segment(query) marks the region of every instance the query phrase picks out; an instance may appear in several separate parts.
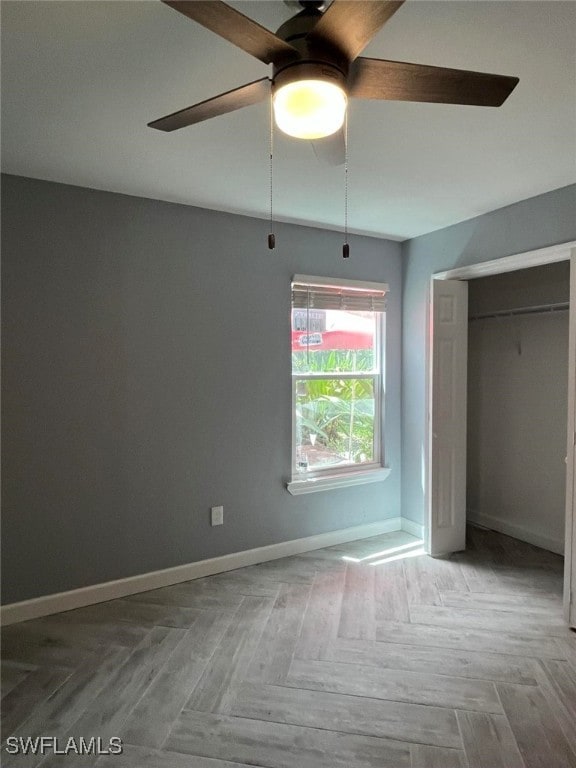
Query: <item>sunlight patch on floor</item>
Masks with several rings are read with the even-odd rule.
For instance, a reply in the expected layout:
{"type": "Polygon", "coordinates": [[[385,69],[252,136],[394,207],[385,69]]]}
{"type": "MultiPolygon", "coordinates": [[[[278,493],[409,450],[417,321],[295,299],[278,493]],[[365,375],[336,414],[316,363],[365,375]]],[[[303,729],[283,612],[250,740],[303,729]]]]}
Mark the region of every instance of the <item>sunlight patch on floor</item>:
{"type": "Polygon", "coordinates": [[[386,556],[412,549],[415,547],[422,547],[423,543],[422,540],[416,540],[409,543],[384,549],[372,554],[359,558],[346,555],[341,558],[348,562],[353,562],[357,563],[369,561],[379,557],[386,556]]]}
{"type": "Polygon", "coordinates": [[[415,557],[426,555],[426,552],[423,545],[423,542],[419,542],[420,546],[418,548],[403,552],[374,562],[370,562],[369,565],[375,566],[399,560],[415,557]]]}

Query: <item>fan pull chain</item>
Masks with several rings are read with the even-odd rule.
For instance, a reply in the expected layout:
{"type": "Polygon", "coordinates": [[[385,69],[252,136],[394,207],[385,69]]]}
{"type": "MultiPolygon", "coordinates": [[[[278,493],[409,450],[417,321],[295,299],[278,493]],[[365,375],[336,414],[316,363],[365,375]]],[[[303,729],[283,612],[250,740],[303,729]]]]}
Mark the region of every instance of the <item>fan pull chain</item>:
{"type": "Polygon", "coordinates": [[[307,288],[306,317],[306,361],[307,371],[311,370],[310,369],[310,340],[311,336],[310,321],[310,286],[308,283],[307,288]]]}
{"type": "Polygon", "coordinates": [[[268,235],[268,246],[269,250],[273,250],[275,247],[275,235],[273,232],[273,161],[274,139],[274,123],[272,97],[270,99],[270,132],[269,155],[269,187],[270,197],[269,201],[270,221],[270,231],[268,235]]]}
{"type": "Polygon", "coordinates": [[[350,253],[350,249],[348,241],[348,114],[346,110],[344,128],[345,150],[344,175],[345,173],[344,208],[344,218],[345,220],[344,233],[343,258],[349,258],[350,253]]]}

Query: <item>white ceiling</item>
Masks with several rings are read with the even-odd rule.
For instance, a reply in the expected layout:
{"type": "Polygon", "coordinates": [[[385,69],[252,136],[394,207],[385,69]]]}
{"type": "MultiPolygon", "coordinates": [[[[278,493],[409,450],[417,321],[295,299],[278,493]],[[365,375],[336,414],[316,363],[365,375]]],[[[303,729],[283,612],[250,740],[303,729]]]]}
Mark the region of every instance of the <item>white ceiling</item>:
{"type": "MultiPolygon", "coordinates": [[[[2,2],[2,170],[9,173],[263,217],[268,213],[268,105],[256,105],[168,135],[146,127],[150,120],[268,74],[268,67],[156,0],[98,1],[19,0],[2,2]]],[[[350,230],[401,239],[428,232],[576,181],[576,2],[497,2],[408,0],[364,51],[362,55],[520,76],[520,84],[500,109],[353,100],[350,111],[350,230]]],[[[309,144],[277,135],[275,162],[275,211],[278,219],[340,229],[343,224],[343,169],[319,165],[309,144]]],[[[273,30],[294,12],[280,0],[230,3],[273,30]]]]}

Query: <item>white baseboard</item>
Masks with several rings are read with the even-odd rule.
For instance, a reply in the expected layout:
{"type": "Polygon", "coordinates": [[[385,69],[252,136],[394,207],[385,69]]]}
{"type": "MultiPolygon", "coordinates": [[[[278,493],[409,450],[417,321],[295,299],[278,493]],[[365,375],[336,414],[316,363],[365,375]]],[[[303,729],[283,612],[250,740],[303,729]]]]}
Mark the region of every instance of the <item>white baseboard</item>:
{"type": "Polygon", "coordinates": [[[404,530],[402,518],[396,517],[382,521],[348,528],[266,546],[138,575],[55,594],[48,595],[2,606],[0,610],[1,624],[7,625],[90,605],[203,577],[309,551],[395,531],[404,530]]]}
{"type": "Polygon", "coordinates": [[[424,526],[413,521],[407,518],[401,517],[401,530],[415,536],[420,539],[424,540],[424,526]]]}
{"type": "Polygon", "coordinates": [[[476,524],[482,527],[490,529],[518,539],[560,555],[564,555],[564,541],[550,538],[532,531],[526,527],[512,524],[497,517],[486,515],[467,512],[467,522],[473,525],[476,524]]]}

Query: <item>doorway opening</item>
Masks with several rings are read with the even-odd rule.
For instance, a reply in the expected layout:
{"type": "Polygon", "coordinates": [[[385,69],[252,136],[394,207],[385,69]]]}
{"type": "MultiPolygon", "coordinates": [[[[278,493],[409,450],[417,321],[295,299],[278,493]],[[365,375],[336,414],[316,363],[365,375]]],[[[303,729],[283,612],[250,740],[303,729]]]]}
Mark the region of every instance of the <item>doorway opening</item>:
{"type": "MultiPolygon", "coordinates": [[[[576,594],[576,570],[572,566],[572,553],[576,547],[574,504],[575,497],[576,389],[576,241],[552,247],[435,274],[431,282],[430,301],[430,326],[428,356],[428,438],[426,442],[426,491],[428,512],[426,523],[427,551],[435,557],[464,549],[467,511],[466,454],[468,413],[466,377],[468,366],[468,281],[511,272],[518,278],[519,270],[567,261],[570,267],[568,366],[565,433],[566,463],[563,469],[565,473],[565,517],[564,540],[565,562],[564,594],[565,616],[572,626],[576,626],[576,615],[570,595],[576,594]]],[[[514,307],[525,310],[524,315],[517,315],[516,326],[524,322],[521,318],[530,315],[528,305],[514,307]]],[[[559,301],[547,301],[542,304],[563,303],[559,301]]]]}
{"type": "Polygon", "coordinates": [[[472,280],[468,284],[468,331],[466,512],[468,522],[505,534],[560,555],[564,555],[566,478],[566,440],[569,331],[570,262],[564,261],[472,280]]]}

